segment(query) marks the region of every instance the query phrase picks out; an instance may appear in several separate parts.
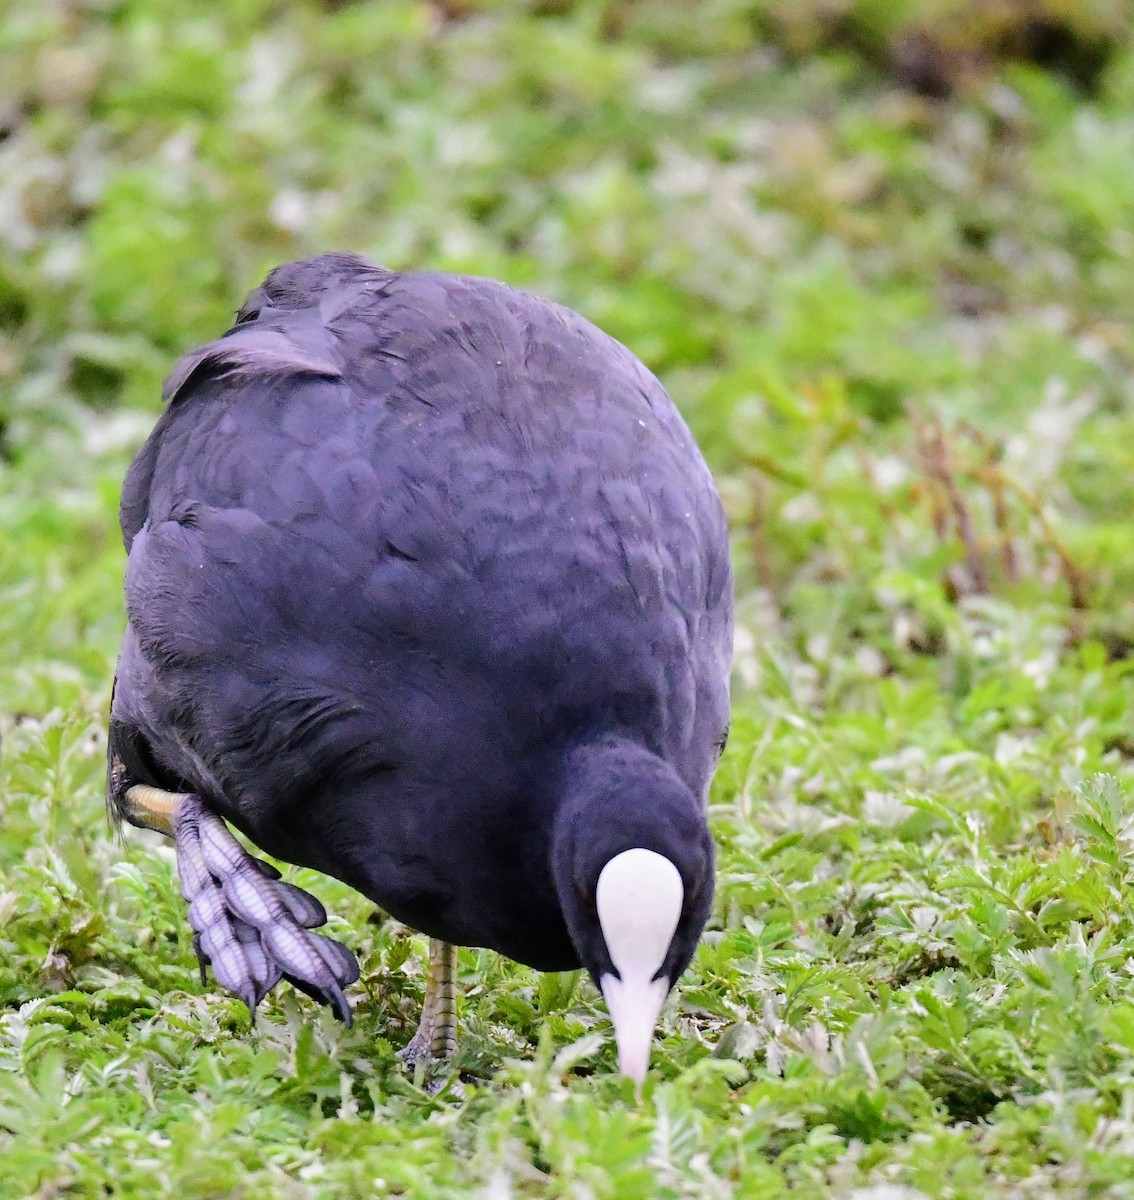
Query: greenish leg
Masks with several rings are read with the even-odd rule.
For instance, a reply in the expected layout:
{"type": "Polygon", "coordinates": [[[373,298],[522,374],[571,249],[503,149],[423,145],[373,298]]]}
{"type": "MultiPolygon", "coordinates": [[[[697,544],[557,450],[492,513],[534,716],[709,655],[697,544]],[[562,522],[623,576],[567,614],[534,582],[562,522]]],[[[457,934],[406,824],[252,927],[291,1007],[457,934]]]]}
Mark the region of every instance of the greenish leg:
{"type": "Polygon", "coordinates": [[[153,830],[171,838],[175,836],[174,823],[178,809],[182,802],[190,798],[190,794],[171,792],[145,785],[134,785],[125,791],[125,803],[120,805],[121,814],[130,823],[138,827],[153,830]]]}
{"type": "Polygon", "coordinates": [[[456,982],[457,950],[455,945],[436,939],[430,939],[429,968],[421,1018],[415,1035],[400,1053],[400,1057],[408,1064],[414,1066],[420,1063],[438,1063],[451,1059],[455,1054],[457,1046],[456,982]]]}

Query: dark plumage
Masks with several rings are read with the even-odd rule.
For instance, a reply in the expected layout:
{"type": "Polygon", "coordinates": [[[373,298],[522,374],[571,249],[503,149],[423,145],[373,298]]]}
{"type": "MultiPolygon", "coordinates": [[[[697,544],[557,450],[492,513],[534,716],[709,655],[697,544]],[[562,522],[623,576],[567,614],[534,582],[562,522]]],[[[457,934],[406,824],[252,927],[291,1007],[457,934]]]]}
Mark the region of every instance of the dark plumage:
{"type": "MultiPolygon", "coordinates": [[[[407,924],[445,942],[488,947],[542,970],[585,966],[597,980],[615,973],[594,901],[600,872],[621,851],[640,846],[673,862],[681,878],[680,916],[662,966],[667,988],[687,964],[710,908],[713,854],[704,814],[707,788],[727,727],[732,591],[725,520],[709,472],[677,410],[654,377],[625,348],[570,311],[487,279],[389,271],[351,255],[329,255],[279,267],[247,299],[229,333],[180,360],[166,384],[167,408],[128,472],[122,498],[128,620],[112,706],[110,792],[120,809],[132,784],[192,794],[273,856],[339,877],[407,924]]],[[[267,951],[253,1000],[283,971],[319,994],[332,992],[267,951]]],[[[239,941],[256,942],[253,915],[226,901],[239,941]]],[[[207,867],[200,885],[224,894],[224,881],[207,867]]]]}

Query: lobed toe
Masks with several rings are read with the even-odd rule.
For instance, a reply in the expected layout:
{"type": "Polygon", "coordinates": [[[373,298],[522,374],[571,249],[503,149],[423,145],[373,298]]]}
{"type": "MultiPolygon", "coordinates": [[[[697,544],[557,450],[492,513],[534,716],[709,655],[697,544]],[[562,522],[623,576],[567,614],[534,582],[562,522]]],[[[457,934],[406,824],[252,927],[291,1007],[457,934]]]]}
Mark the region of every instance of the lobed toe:
{"type": "Polygon", "coordinates": [[[359,979],[358,961],[343,944],[310,930],[325,923],[328,913],[318,900],[295,885],[282,881],[276,868],[248,854],[221,820],[196,796],[185,797],[175,816],[174,827],[182,892],[189,905],[189,920],[194,933],[194,945],[202,971],[210,965],[219,984],[246,1002],[252,1014],[260,1001],[283,977],[314,998],[330,1005],[343,1022],[350,1024],[351,1012],[343,988],[359,979]]]}

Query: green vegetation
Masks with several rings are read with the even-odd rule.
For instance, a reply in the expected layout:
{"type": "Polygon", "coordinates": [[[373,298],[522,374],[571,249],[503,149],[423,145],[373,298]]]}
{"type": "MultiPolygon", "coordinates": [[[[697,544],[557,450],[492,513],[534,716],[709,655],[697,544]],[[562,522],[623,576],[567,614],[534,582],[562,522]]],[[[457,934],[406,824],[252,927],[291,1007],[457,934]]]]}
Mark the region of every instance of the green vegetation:
{"type": "Polygon", "coordinates": [[[1128,0],[594,0],[192,4],[185,0],[0,0],[0,1197],[83,1197],[664,1197],[1134,1197],[1134,411],[1129,380],[1134,350],[1134,8],[1128,0]],[[140,835],[114,839],[103,816],[104,727],[122,610],[116,492],[129,457],[158,411],[160,380],[175,354],[222,329],[240,297],[276,261],[330,247],[358,249],[388,263],[492,274],[569,303],[628,343],[663,377],[707,449],[734,522],[741,623],[733,736],[712,794],[721,870],[711,930],[668,1010],[643,1102],[615,1075],[608,1022],[591,984],[462,951],[465,1100],[418,1090],[393,1058],[417,1017],[424,944],[336,883],[302,872],[364,964],[355,1026],[347,1031],[283,986],[251,1026],[240,1003],[199,985],[170,851],[140,835]]]}

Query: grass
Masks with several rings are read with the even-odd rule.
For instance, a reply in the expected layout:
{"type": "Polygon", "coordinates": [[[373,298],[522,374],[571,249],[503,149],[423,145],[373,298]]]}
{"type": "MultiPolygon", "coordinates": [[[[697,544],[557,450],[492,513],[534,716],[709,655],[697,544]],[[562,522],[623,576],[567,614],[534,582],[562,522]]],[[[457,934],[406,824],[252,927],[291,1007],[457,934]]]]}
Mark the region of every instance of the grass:
{"type": "Polygon", "coordinates": [[[4,2],[0,24],[0,571],[0,1196],[7,1197],[655,1197],[1134,1197],[1134,657],[1134,340],[1134,57],[1129,3],[1031,0],[1010,10],[981,0],[616,2],[275,4],[239,0],[207,14],[183,1],[4,2]],[[171,853],[156,841],[110,836],[101,800],[110,676],[123,621],[116,493],[128,458],[156,416],[160,381],[174,354],[222,329],[240,296],[276,261],[325,247],[357,248],[391,264],[491,273],[569,303],[630,344],[665,379],[712,460],[734,525],[740,620],[733,733],[711,800],[721,854],[717,901],[705,940],[666,1012],[643,1102],[616,1076],[608,1020],[589,981],[533,973],[480,951],[461,952],[464,1101],[415,1088],[393,1057],[417,1018],[425,943],[334,882],[301,872],[363,964],[355,1026],[348,1032],[284,986],[250,1023],[240,1004],[197,981],[171,853]]]}

